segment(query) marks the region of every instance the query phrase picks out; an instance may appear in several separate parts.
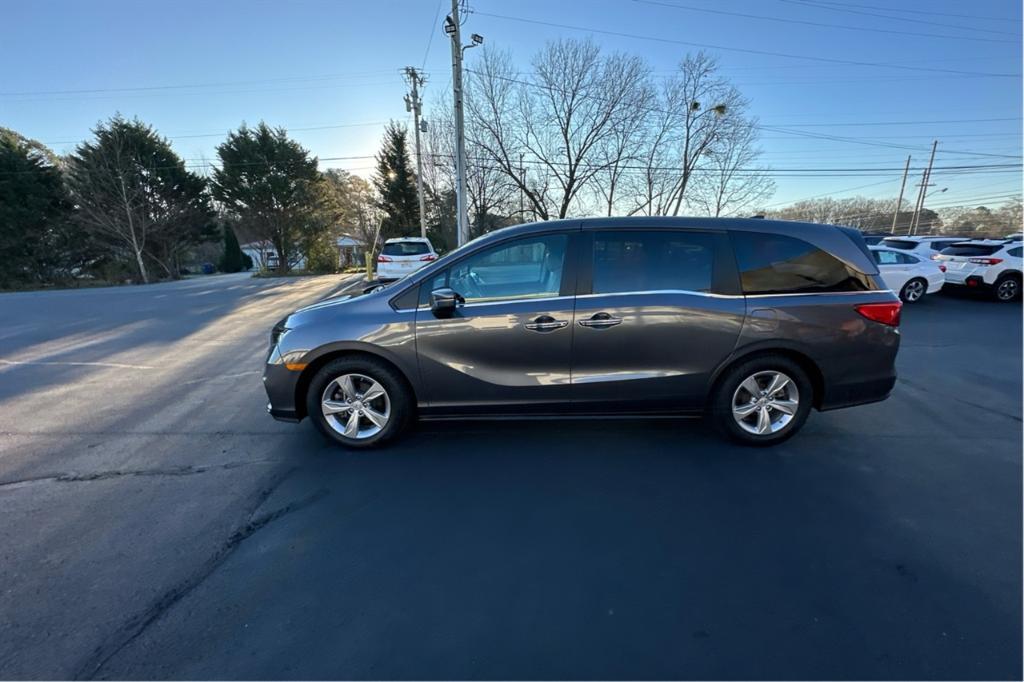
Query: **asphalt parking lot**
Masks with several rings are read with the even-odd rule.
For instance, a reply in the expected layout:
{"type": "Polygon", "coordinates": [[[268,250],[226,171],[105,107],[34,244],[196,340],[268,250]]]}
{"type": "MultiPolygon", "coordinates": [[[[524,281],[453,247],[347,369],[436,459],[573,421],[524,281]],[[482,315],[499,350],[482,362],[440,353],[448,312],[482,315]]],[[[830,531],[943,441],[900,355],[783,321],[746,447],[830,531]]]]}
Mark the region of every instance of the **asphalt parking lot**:
{"type": "Polygon", "coordinates": [[[429,423],[383,451],[351,454],[326,445],[309,424],[280,424],[265,415],[260,373],[269,328],[282,314],[340,289],[340,277],[266,280],[226,276],[144,287],[0,295],[0,677],[29,679],[500,678],[872,678],[1019,679],[1022,667],[1022,464],[1021,307],[938,295],[905,310],[897,389],[885,403],[812,416],[803,434],[775,449],[753,450],[725,444],[698,420],[429,423]]]}

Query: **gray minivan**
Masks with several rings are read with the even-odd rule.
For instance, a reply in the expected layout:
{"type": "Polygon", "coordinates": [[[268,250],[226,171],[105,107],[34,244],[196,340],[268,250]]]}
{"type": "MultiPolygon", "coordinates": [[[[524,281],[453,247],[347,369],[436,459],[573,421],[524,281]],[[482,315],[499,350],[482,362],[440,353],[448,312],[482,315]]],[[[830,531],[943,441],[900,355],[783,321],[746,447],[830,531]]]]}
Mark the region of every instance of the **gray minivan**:
{"type": "Polygon", "coordinates": [[[327,437],[348,447],[372,447],[400,434],[413,419],[572,415],[708,415],[724,434],[744,444],[765,445],[781,442],[800,429],[812,408],[827,410],[886,399],[894,385],[901,303],[885,285],[859,232],[843,227],[757,219],[637,217],[548,221],[510,227],[486,234],[398,282],[357,296],[330,299],[292,313],[273,328],[264,377],[272,417],[297,422],[308,415],[327,437]]]}

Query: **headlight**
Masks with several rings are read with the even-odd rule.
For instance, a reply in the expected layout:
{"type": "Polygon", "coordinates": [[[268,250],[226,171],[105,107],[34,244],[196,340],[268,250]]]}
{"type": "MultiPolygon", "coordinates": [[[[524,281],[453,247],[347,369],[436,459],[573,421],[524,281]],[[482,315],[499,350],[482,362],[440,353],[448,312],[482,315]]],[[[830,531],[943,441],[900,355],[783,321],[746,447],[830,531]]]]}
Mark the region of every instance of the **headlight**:
{"type": "Polygon", "coordinates": [[[286,317],[275,324],[271,331],[270,342],[271,347],[275,346],[278,342],[280,338],[288,329],[286,323],[288,318],[286,317]]]}

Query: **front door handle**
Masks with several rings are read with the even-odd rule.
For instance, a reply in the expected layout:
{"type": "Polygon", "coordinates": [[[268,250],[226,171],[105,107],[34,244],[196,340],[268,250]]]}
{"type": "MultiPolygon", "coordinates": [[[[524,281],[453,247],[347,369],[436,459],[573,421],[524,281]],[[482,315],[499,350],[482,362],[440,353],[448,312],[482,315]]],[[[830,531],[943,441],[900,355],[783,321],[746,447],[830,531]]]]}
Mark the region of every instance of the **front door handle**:
{"type": "Polygon", "coordinates": [[[542,315],[530,322],[523,325],[526,329],[534,331],[551,331],[562,328],[568,325],[568,320],[557,320],[550,316],[546,315],[542,315]]]}
{"type": "Polygon", "coordinates": [[[595,314],[588,319],[579,320],[579,324],[584,327],[599,328],[603,328],[612,327],[621,324],[624,320],[612,316],[605,312],[601,312],[595,314]]]}

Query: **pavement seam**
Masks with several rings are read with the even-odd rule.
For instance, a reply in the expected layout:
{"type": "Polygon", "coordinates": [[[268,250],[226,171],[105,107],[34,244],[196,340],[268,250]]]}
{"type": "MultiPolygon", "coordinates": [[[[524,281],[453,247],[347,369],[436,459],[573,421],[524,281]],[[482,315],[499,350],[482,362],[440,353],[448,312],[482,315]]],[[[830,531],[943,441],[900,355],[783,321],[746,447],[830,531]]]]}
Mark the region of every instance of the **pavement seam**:
{"type": "Polygon", "coordinates": [[[117,631],[95,649],[93,654],[83,663],[71,678],[76,679],[94,679],[103,667],[115,656],[139,637],[177,603],[198,587],[224,563],[243,542],[264,527],[288,514],[302,509],[329,495],[329,490],[322,488],[312,494],[265,514],[253,516],[266,501],[299,467],[292,467],[256,495],[250,504],[246,522],[229,535],[224,544],[205,561],[199,570],[170,589],[140,612],[131,618],[117,631]]]}

